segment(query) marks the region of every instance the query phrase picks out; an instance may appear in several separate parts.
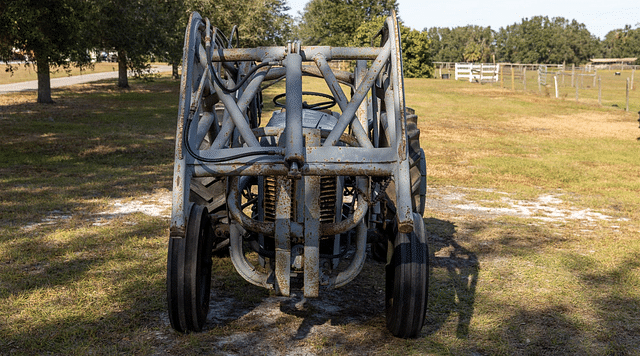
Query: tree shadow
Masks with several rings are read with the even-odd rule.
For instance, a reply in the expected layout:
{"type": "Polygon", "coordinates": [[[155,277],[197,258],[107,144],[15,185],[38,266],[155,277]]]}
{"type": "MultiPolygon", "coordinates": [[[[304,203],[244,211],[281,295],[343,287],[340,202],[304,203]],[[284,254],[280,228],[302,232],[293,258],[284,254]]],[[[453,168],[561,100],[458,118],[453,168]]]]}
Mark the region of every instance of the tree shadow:
{"type": "Polygon", "coordinates": [[[456,334],[457,338],[467,338],[470,324],[474,309],[479,270],[479,263],[476,254],[463,247],[455,241],[456,227],[454,223],[434,218],[424,219],[426,228],[428,232],[428,241],[430,249],[430,273],[429,298],[426,325],[422,332],[429,335],[439,331],[452,315],[457,315],[458,319],[456,334]]]}
{"type": "Polygon", "coordinates": [[[177,107],[177,85],[160,84],[147,86],[152,92],[147,94],[137,93],[129,95],[101,92],[97,94],[76,90],[50,106],[44,106],[29,102],[9,103],[1,106],[0,122],[4,125],[0,136],[0,174],[5,178],[0,183],[0,201],[7,204],[0,204],[0,228],[18,227],[38,222],[46,218],[52,211],[81,212],[90,210],[98,199],[106,197],[121,198],[148,193],[158,188],[170,189],[172,156],[174,145],[172,137],[175,127],[175,111],[177,107]]]}
{"type": "Polygon", "coordinates": [[[602,354],[594,345],[588,346],[585,342],[585,338],[578,323],[566,315],[570,313],[564,306],[552,305],[540,310],[528,310],[521,308],[511,317],[505,320],[500,330],[508,352],[514,355],[579,355],[602,354]]]}
{"type": "Polygon", "coordinates": [[[564,265],[575,275],[579,278],[588,291],[588,296],[594,306],[594,312],[597,317],[600,334],[599,340],[602,345],[602,353],[615,355],[640,354],[640,324],[638,317],[640,310],[640,299],[637,294],[638,272],[640,268],[640,252],[629,252],[623,259],[605,269],[602,268],[602,263],[591,257],[573,253],[565,256],[564,265]]]}

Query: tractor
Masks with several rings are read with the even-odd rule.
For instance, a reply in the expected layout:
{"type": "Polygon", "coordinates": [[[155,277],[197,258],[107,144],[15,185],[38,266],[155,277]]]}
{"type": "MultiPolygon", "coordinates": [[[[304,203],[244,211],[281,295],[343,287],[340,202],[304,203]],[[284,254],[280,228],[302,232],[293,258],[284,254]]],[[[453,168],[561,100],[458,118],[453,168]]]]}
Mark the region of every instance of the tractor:
{"type": "Polygon", "coordinates": [[[296,290],[307,298],[321,298],[323,290],[344,287],[360,273],[368,256],[385,264],[385,311],[387,328],[396,337],[409,338],[419,335],[425,320],[428,286],[428,250],[423,217],[426,192],[426,165],[424,152],[420,147],[416,114],[405,106],[400,33],[396,15],[391,14],[373,40],[379,46],[355,47],[304,46],[293,40],[285,46],[242,48],[235,27],[227,37],[207,19],[194,12],[190,17],[185,36],[175,148],[170,232],[167,267],[167,290],[169,318],[172,328],[180,332],[200,332],[206,324],[210,301],[212,270],[212,259],[227,250],[237,272],[249,283],[273,290],[277,295],[288,296],[296,290]],[[263,90],[283,80],[284,92],[273,97],[274,111],[263,116],[263,90]],[[305,90],[313,79],[315,91],[305,90]]]}

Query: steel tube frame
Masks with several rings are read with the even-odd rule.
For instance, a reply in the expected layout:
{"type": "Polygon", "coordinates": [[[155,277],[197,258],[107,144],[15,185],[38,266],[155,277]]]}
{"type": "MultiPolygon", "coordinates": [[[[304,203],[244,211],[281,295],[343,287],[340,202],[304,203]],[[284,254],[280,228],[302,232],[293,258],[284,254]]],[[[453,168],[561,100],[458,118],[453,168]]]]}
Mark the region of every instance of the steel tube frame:
{"type": "MultiPolygon", "coordinates": [[[[360,60],[374,60],[383,49],[378,47],[340,47],[318,46],[302,46],[299,53],[304,61],[312,61],[315,55],[321,54],[328,60],[349,60],[353,59],[360,60]]],[[[277,60],[283,60],[287,55],[287,47],[281,46],[277,47],[234,48],[225,49],[219,48],[212,53],[211,61],[216,62],[257,61],[262,62],[266,59],[277,60]]]]}
{"type": "Polygon", "coordinates": [[[302,92],[302,58],[299,53],[299,42],[289,43],[288,50],[288,54],[283,63],[286,69],[286,91],[287,95],[286,106],[286,125],[284,130],[285,154],[284,160],[289,164],[293,174],[299,174],[299,167],[302,167],[304,160],[302,113],[303,109],[302,92]]]}
{"type": "MultiPolygon", "coordinates": [[[[260,47],[249,49],[223,48],[216,42],[212,47],[209,24],[193,15],[187,28],[183,61],[185,70],[181,82],[181,94],[176,141],[171,238],[184,237],[186,223],[185,208],[189,201],[189,188],[192,177],[219,176],[231,177],[226,205],[233,220],[230,224],[230,247],[233,264],[241,275],[251,283],[265,287],[275,286],[283,295],[289,295],[291,266],[291,238],[304,239],[304,295],[311,298],[318,295],[320,275],[319,237],[336,235],[357,228],[356,254],[349,267],[329,280],[330,286],[339,287],[351,281],[360,271],[364,262],[367,230],[363,219],[368,210],[369,176],[390,177],[395,180],[398,229],[405,234],[413,230],[412,203],[407,145],[401,58],[398,25],[394,17],[386,21],[386,40],[383,46],[366,48],[311,46],[302,47],[296,43],[283,47],[260,47]],[[303,129],[302,76],[306,74],[322,76],[342,111],[333,129],[323,136],[326,140],[320,145],[320,130],[303,129]],[[245,112],[258,93],[263,81],[283,77],[287,79],[286,122],[284,132],[270,129],[252,129],[245,112]],[[347,218],[332,224],[319,222],[319,176],[356,176],[359,193],[355,211],[347,218]],[[276,176],[278,188],[276,195],[276,221],[272,223],[252,219],[242,212],[239,195],[245,181],[239,176],[276,176]],[[275,237],[275,285],[270,283],[268,274],[256,270],[246,259],[242,251],[242,228],[275,237]],[[220,124],[215,112],[203,112],[204,95],[208,91],[208,95],[215,94],[227,109],[214,142],[207,149],[199,149],[213,122],[220,124]],[[359,60],[357,75],[339,74],[341,82],[348,82],[355,90],[351,100],[347,99],[335,74],[327,63],[332,60],[359,60]],[[236,71],[224,63],[237,62],[238,77],[229,81],[232,85],[242,75],[252,75],[234,94],[222,87],[219,70],[236,71]],[[262,147],[259,138],[271,135],[279,135],[280,147],[262,147]],[[304,195],[296,213],[297,221],[291,220],[291,201],[296,194],[304,195]],[[384,130],[388,136],[388,147],[379,147],[378,137],[384,130]],[[267,63],[267,68],[251,72],[252,61],[267,63]],[[301,180],[295,192],[289,182],[291,177],[301,180]],[[369,137],[369,115],[373,116],[373,137],[369,137]],[[204,47],[201,42],[203,28],[206,32],[204,47]],[[379,86],[383,87],[384,97],[379,98],[379,86]],[[317,69],[303,65],[313,61],[317,69]],[[185,142],[194,154],[186,154],[185,142]],[[354,138],[345,146],[345,136],[354,138]],[[352,136],[344,133],[350,127],[352,136]],[[316,141],[307,139],[313,133],[316,141]],[[365,61],[372,61],[368,70],[365,61]]],[[[219,38],[214,30],[215,41],[219,38]]]]}

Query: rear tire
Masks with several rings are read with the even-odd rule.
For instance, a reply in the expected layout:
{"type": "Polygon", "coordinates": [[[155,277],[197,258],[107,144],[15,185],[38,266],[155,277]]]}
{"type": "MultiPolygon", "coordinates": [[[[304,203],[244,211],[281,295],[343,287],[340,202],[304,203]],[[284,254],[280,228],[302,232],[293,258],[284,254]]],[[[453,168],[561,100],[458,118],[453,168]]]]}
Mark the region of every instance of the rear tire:
{"type": "Polygon", "coordinates": [[[418,214],[413,213],[414,231],[408,234],[398,233],[393,244],[393,253],[391,259],[386,267],[386,303],[385,307],[387,327],[394,336],[404,338],[413,338],[419,335],[424,323],[426,312],[428,289],[428,250],[423,220],[418,214]]]}
{"type": "Polygon", "coordinates": [[[213,241],[211,227],[208,216],[207,209],[194,203],[191,209],[186,233],[184,238],[170,238],[169,244],[167,268],[167,293],[169,317],[172,328],[180,332],[201,331],[206,321],[209,309],[212,261],[212,245],[213,241]]]}

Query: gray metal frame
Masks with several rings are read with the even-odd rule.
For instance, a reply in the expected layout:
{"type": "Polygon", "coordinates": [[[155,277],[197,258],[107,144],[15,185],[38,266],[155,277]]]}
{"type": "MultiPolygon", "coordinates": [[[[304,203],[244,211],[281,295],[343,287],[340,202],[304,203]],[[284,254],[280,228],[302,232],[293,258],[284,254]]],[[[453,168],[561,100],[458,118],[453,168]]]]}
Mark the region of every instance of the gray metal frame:
{"type": "Polygon", "coordinates": [[[412,196],[407,140],[400,40],[396,15],[388,18],[383,29],[381,47],[351,48],[342,47],[302,46],[295,41],[284,47],[227,48],[221,34],[205,19],[194,13],[188,25],[186,35],[174,164],[173,201],[170,234],[171,238],[184,238],[190,204],[189,196],[191,180],[195,177],[229,176],[227,207],[233,222],[230,228],[230,248],[232,260],[239,273],[250,283],[276,289],[283,295],[290,295],[291,238],[304,241],[304,295],[310,297],[317,297],[320,284],[330,287],[339,287],[349,282],[360,272],[365,260],[367,229],[363,217],[371,212],[371,177],[390,177],[395,183],[395,202],[398,232],[405,233],[413,232],[412,196]],[[304,74],[323,77],[342,112],[332,131],[302,128],[302,81],[304,74]],[[319,219],[319,176],[356,176],[358,193],[355,213],[336,224],[320,224],[319,219]],[[252,127],[246,111],[266,81],[284,78],[286,82],[286,129],[252,127]],[[243,213],[240,203],[243,176],[275,176],[278,182],[275,222],[257,221],[243,213]],[[319,241],[321,236],[339,234],[356,228],[356,254],[349,266],[335,276],[325,276],[320,270],[319,241]],[[274,236],[276,241],[275,262],[275,282],[247,261],[242,250],[242,230],[274,236]],[[328,64],[333,60],[357,60],[355,73],[334,72],[328,64]],[[291,201],[297,199],[304,202],[302,221],[290,221],[291,201]],[[225,108],[225,115],[220,115],[207,106],[205,93],[215,95],[225,108]],[[290,178],[299,179],[304,197],[297,197],[290,184],[290,178]],[[279,137],[278,147],[261,145],[260,137],[279,137]],[[349,100],[340,86],[341,82],[350,84],[355,90],[349,100]],[[212,142],[204,142],[212,127],[216,134],[212,142]],[[233,79],[227,69],[232,64],[239,74],[233,79]],[[231,87],[242,84],[237,91],[229,92],[222,86],[231,87]],[[226,79],[218,78],[225,72],[226,79]]]}

